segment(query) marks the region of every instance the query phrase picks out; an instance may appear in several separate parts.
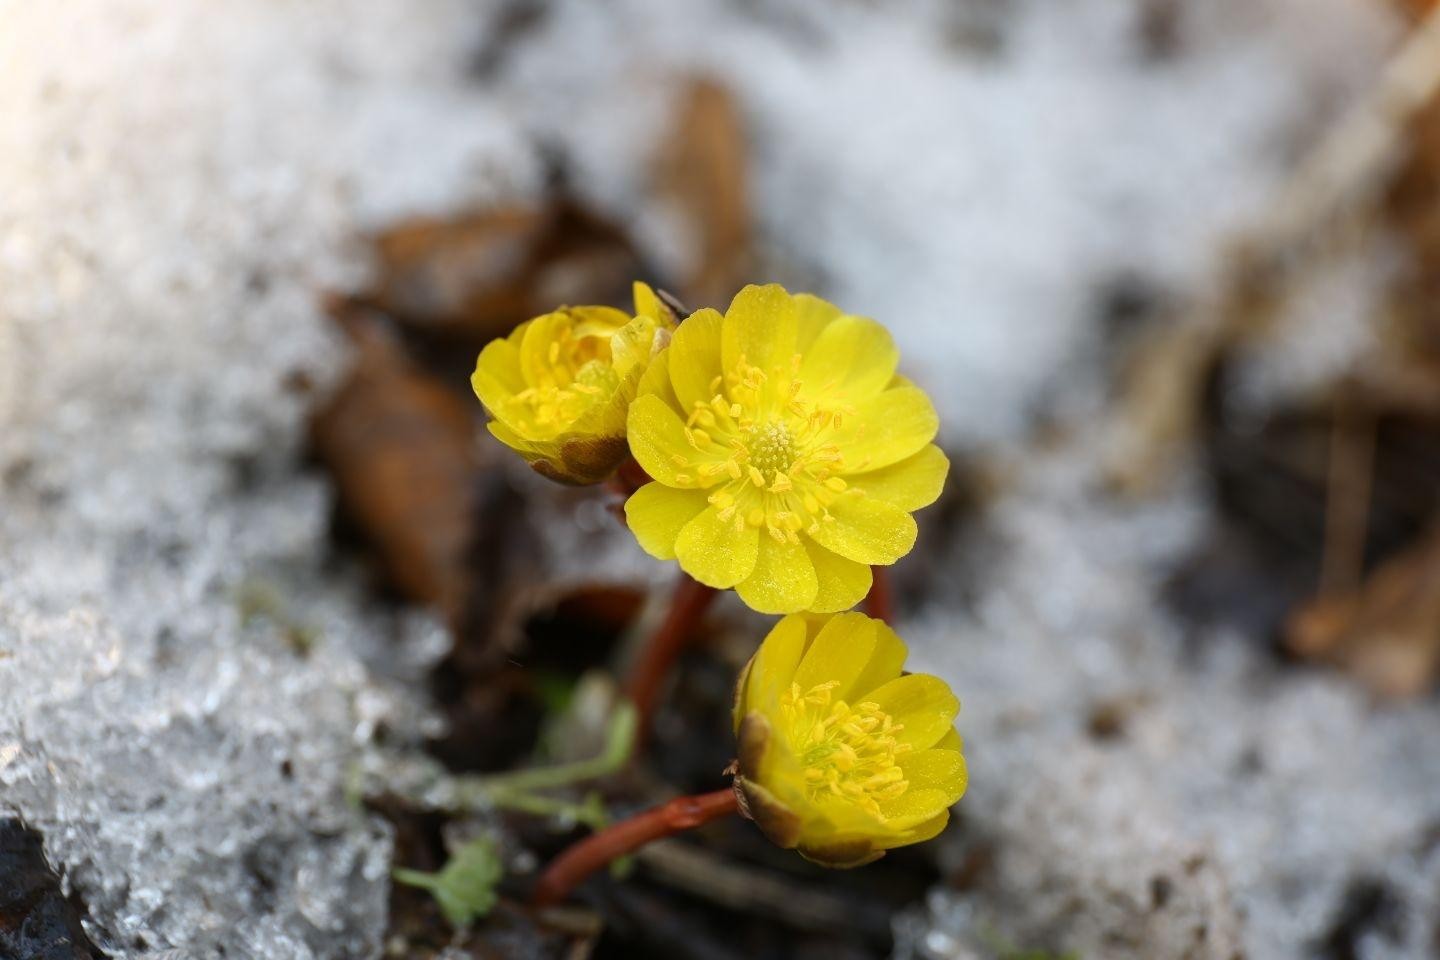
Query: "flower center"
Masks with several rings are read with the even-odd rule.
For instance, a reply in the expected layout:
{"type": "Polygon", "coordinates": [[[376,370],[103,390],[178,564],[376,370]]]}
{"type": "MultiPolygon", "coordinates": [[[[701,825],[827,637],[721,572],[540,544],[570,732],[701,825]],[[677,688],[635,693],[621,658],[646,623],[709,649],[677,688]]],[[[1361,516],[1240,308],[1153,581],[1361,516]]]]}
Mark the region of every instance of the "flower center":
{"type": "Polygon", "coordinates": [[[751,429],[745,438],[745,446],[749,454],[749,462],[765,476],[787,473],[796,459],[794,446],[789,428],[784,420],[776,420],[751,429]]]}
{"type": "Polygon", "coordinates": [[[791,746],[804,771],[806,788],[812,797],[830,795],[851,802],[873,817],[884,819],[878,804],[904,795],[909,785],[896,758],[913,749],[911,744],[897,742],[896,735],[904,729],[874,703],[862,702],[853,706],[831,696],[837,680],[803,691],[796,683],[781,697],[781,713],[789,732],[791,746]]]}
{"type": "Polygon", "coordinates": [[[573,326],[565,326],[549,344],[545,362],[539,365],[527,388],[514,395],[510,402],[539,430],[557,432],[572,424],[600,399],[612,392],[619,380],[611,365],[610,339],[608,335],[588,334],[577,335],[573,326]]]}
{"type": "Polygon", "coordinates": [[[795,355],[787,370],[763,371],[742,359],[724,376],[716,376],[710,385],[711,399],[695,402],[686,422],[686,436],[691,450],[675,454],[672,459],[681,471],[675,478],[679,485],[715,488],[709,497],[723,519],[741,529],[745,525],[764,527],[776,541],[797,543],[801,530],[813,535],[822,523],[834,521],[827,508],[848,488],[841,476],[845,459],[831,437],[847,411],[834,405],[824,407],[801,398],[800,355],[795,355]]]}

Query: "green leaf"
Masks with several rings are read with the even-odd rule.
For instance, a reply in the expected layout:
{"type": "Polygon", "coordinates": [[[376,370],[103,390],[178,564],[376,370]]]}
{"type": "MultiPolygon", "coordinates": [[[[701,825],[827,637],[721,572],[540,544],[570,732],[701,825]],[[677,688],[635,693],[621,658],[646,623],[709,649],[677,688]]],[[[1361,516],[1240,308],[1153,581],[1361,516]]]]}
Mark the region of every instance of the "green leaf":
{"type": "Polygon", "coordinates": [[[496,886],[503,876],[503,867],[493,842],[488,837],[479,837],[459,849],[439,872],[434,873],[398,868],[392,872],[396,882],[429,890],[450,925],[457,930],[468,928],[474,921],[487,915],[497,902],[496,886]]]}

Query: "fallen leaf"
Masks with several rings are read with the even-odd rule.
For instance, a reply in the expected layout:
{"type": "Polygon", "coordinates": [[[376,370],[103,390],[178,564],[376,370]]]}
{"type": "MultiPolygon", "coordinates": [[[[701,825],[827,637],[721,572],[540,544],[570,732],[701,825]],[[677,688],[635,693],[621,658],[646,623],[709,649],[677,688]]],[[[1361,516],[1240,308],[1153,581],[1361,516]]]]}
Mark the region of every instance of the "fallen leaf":
{"type": "Polygon", "coordinates": [[[1385,216],[1388,227],[1403,242],[1405,257],[1389,299],[1390,305],[1380,326],[1381,343],[1373,363],[1367,365],[1366,380],[1373,396],[1390,408],[1440,417],[1440,97],[1436,97],[1410,122],[1407,158],[1386,197],[1385,216]]]}
{"type": "Polygon", "coordinates": [[[632,280],[647,275],[629,239],[619,227],[571,201],[561,199],[542,206],[517,206],[444,218],[419,218],[398,224],[375,236],[380,278],[375,288],[356,299],[391,316],[412,332],[458,340],[474,349],[508,332],[519,323],[564,304],[593,303],[630,306],[632,280]]]}
{"type": "Polygon", "coordinates": [[[723,306],[744,282],[751,255],[751,220],[748,196],[747,138],[738,106],[729,90],[712,79],[700,78],[691,81],[677,102],[673,127],[665,137],[656,165],[655,189],[662,202],[670,207],[687,236],[681,248],[690,252],[682,271],[684,296],[690,307],[723,306]]]}
{"type": "Polygon", "coordinates": [[[1286,629],[1287,648],[1299,656],[1325,660],[1340,665],[1380,695],[1392,698],[1414,697],[1431,689],[1440,673],[1440,524],[1436,524],[1418,543],[1382,564],[1356,591],[1317,597],[1293,612],[1286,629]]]}
{"type": "Polygon", "coordinates": [[[348,305],[338,318],[356,347],[356,361],[347,381],[312,421],[313,445],[336,485],[341,508],[375,550],[388,579],[407,599],[436,608],[453,624],[463,613],[470,580],[468,561],[477,503],[477,476],[480,470],[475,406],[414,365],[384,321],[372,311],[348,305]]]}

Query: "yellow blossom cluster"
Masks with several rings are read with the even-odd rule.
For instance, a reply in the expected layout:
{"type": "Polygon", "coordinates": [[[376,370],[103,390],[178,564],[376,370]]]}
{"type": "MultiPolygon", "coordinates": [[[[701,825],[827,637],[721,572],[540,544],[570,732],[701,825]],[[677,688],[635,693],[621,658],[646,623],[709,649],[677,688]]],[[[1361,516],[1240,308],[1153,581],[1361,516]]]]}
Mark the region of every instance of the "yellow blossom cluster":
{"type": "Polygon", "coordinates": [[[922,674],[901,675],[907,648],[886,624],[849,611],[872,587],[872,567],[893,564],[912,549],[918,531],[912,513],[939,498],[950,464],[934,442],[939,418],[925,392],[897,373],[898,352],[886,328],[808,294],[792,295],[778,285],[746,286],[723,313],[703,308],[680,321],[647,285],[636,283],[634,315],[601,306],[566,307],[527,322],[482,351],[471,383],[492,418],[488,429],[546,476],[568,483],[597,483],[631,457],[649,478],[625,501],[626,522],[643,549],[714,589],[733,589],[751,609],[785,616],[763,642],[737,685],[735,788],[743,809],[771,840],[822,864],[843,868],[871,861],[893,847],[928,839],[942,830],[968,779],[959,736],[952,726],[959,704],[942,679],[922,674]]]}

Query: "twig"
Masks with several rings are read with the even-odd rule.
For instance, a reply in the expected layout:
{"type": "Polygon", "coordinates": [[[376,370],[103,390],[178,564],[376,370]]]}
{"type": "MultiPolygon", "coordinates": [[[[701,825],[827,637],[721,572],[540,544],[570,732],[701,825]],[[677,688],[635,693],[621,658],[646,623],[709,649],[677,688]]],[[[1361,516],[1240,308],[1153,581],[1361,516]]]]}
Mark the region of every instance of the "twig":
{"type": "Polygon", "coordinates": [[[1360,405],[1349,384],[1342,384],[1335,398],[1335,409],[1330,440],[1320,589],[1322,594],[1348,593],[1360,587],[1370,506],[1375,440],[1375,425],[1368,411],[1357,409],[1360,405]]]}
{"type": "Polygon", "coordinates": [[[727,788],[707,794],[679,797],[613,825],[573,845],[552,862],[539,879],[533,897],[534,905],[544,907],[560,902],[579,884],[593,873],[620,857],[635,851],[649,842],[700,826],[711,821],[737,812],[738,805],[734,790],[727,788]]]}
{"type": "Polygon", "coordinates": [[[654,843],[638,853],[637,857],[655,876],[676,888],[718,904],[732,912],[758,914],[776,919],[796,929],[816,931],[859,930],[869,936],[882,936],[889,932],[889,910],[867,910],[868,905],[805,886],[772,873],[730,861],[695,845],[667,840],[654,843]]]}
{"type": "Polygon", "coordinates": [[[1342,210],[1362,208],[1376,195],[1385,177],[1402,158],[1405,128],[1413,116],[1440,92],[1440,8],[1434,9],[1412,30],[1398,52],[1391,57],[1364,99],[1343,118],[1306,157],[1266,219],[1258,226],[1256,248],[1282,256],[1319,233],[1317,228],[1342,210]]]}
{"type": "Polygon", "coordinates": [[[1133,495],[1152,491],[1169,480],[1181,446],[1193,437],[1200,421],[1202,386],[1215,358],[1229,343],[1258,329],[1257,317],[1269,317],[1286,292],[1315,270],[1316,259],[1332,255],[1372,216],[1387,180],[1403,159],[1407,123],[1440,92],[1440,7],[1436,7],[1412,30],[1399,51],[1390,58],[1365,97],[1339,120],[1302,160],[1277,197],[1241,239],[1234,256],[1226,262],[1215,285],[1217,293],[1192,300],[1166,332],[1153,340],[1134,367],[1106,460],[1112,485],[1133,495]]]}
{"type": "MultiPolygon", "coordinates": [[[[643,940],[648,950],[644,951],[645,956],[663,957],[667,960],[753,960],[754,954],[746,951],[739,945],[731,946],[732,937],[725,937],[725,931],[710,933],[697,929],[692,917],[676,910],[673,902],[659,893],[629,885],[615,885],[604,892],[603,911],[617,921],[615,926],[643,940]]],[[[549,910],[541,914],[548,917],[549,910]]]]}

